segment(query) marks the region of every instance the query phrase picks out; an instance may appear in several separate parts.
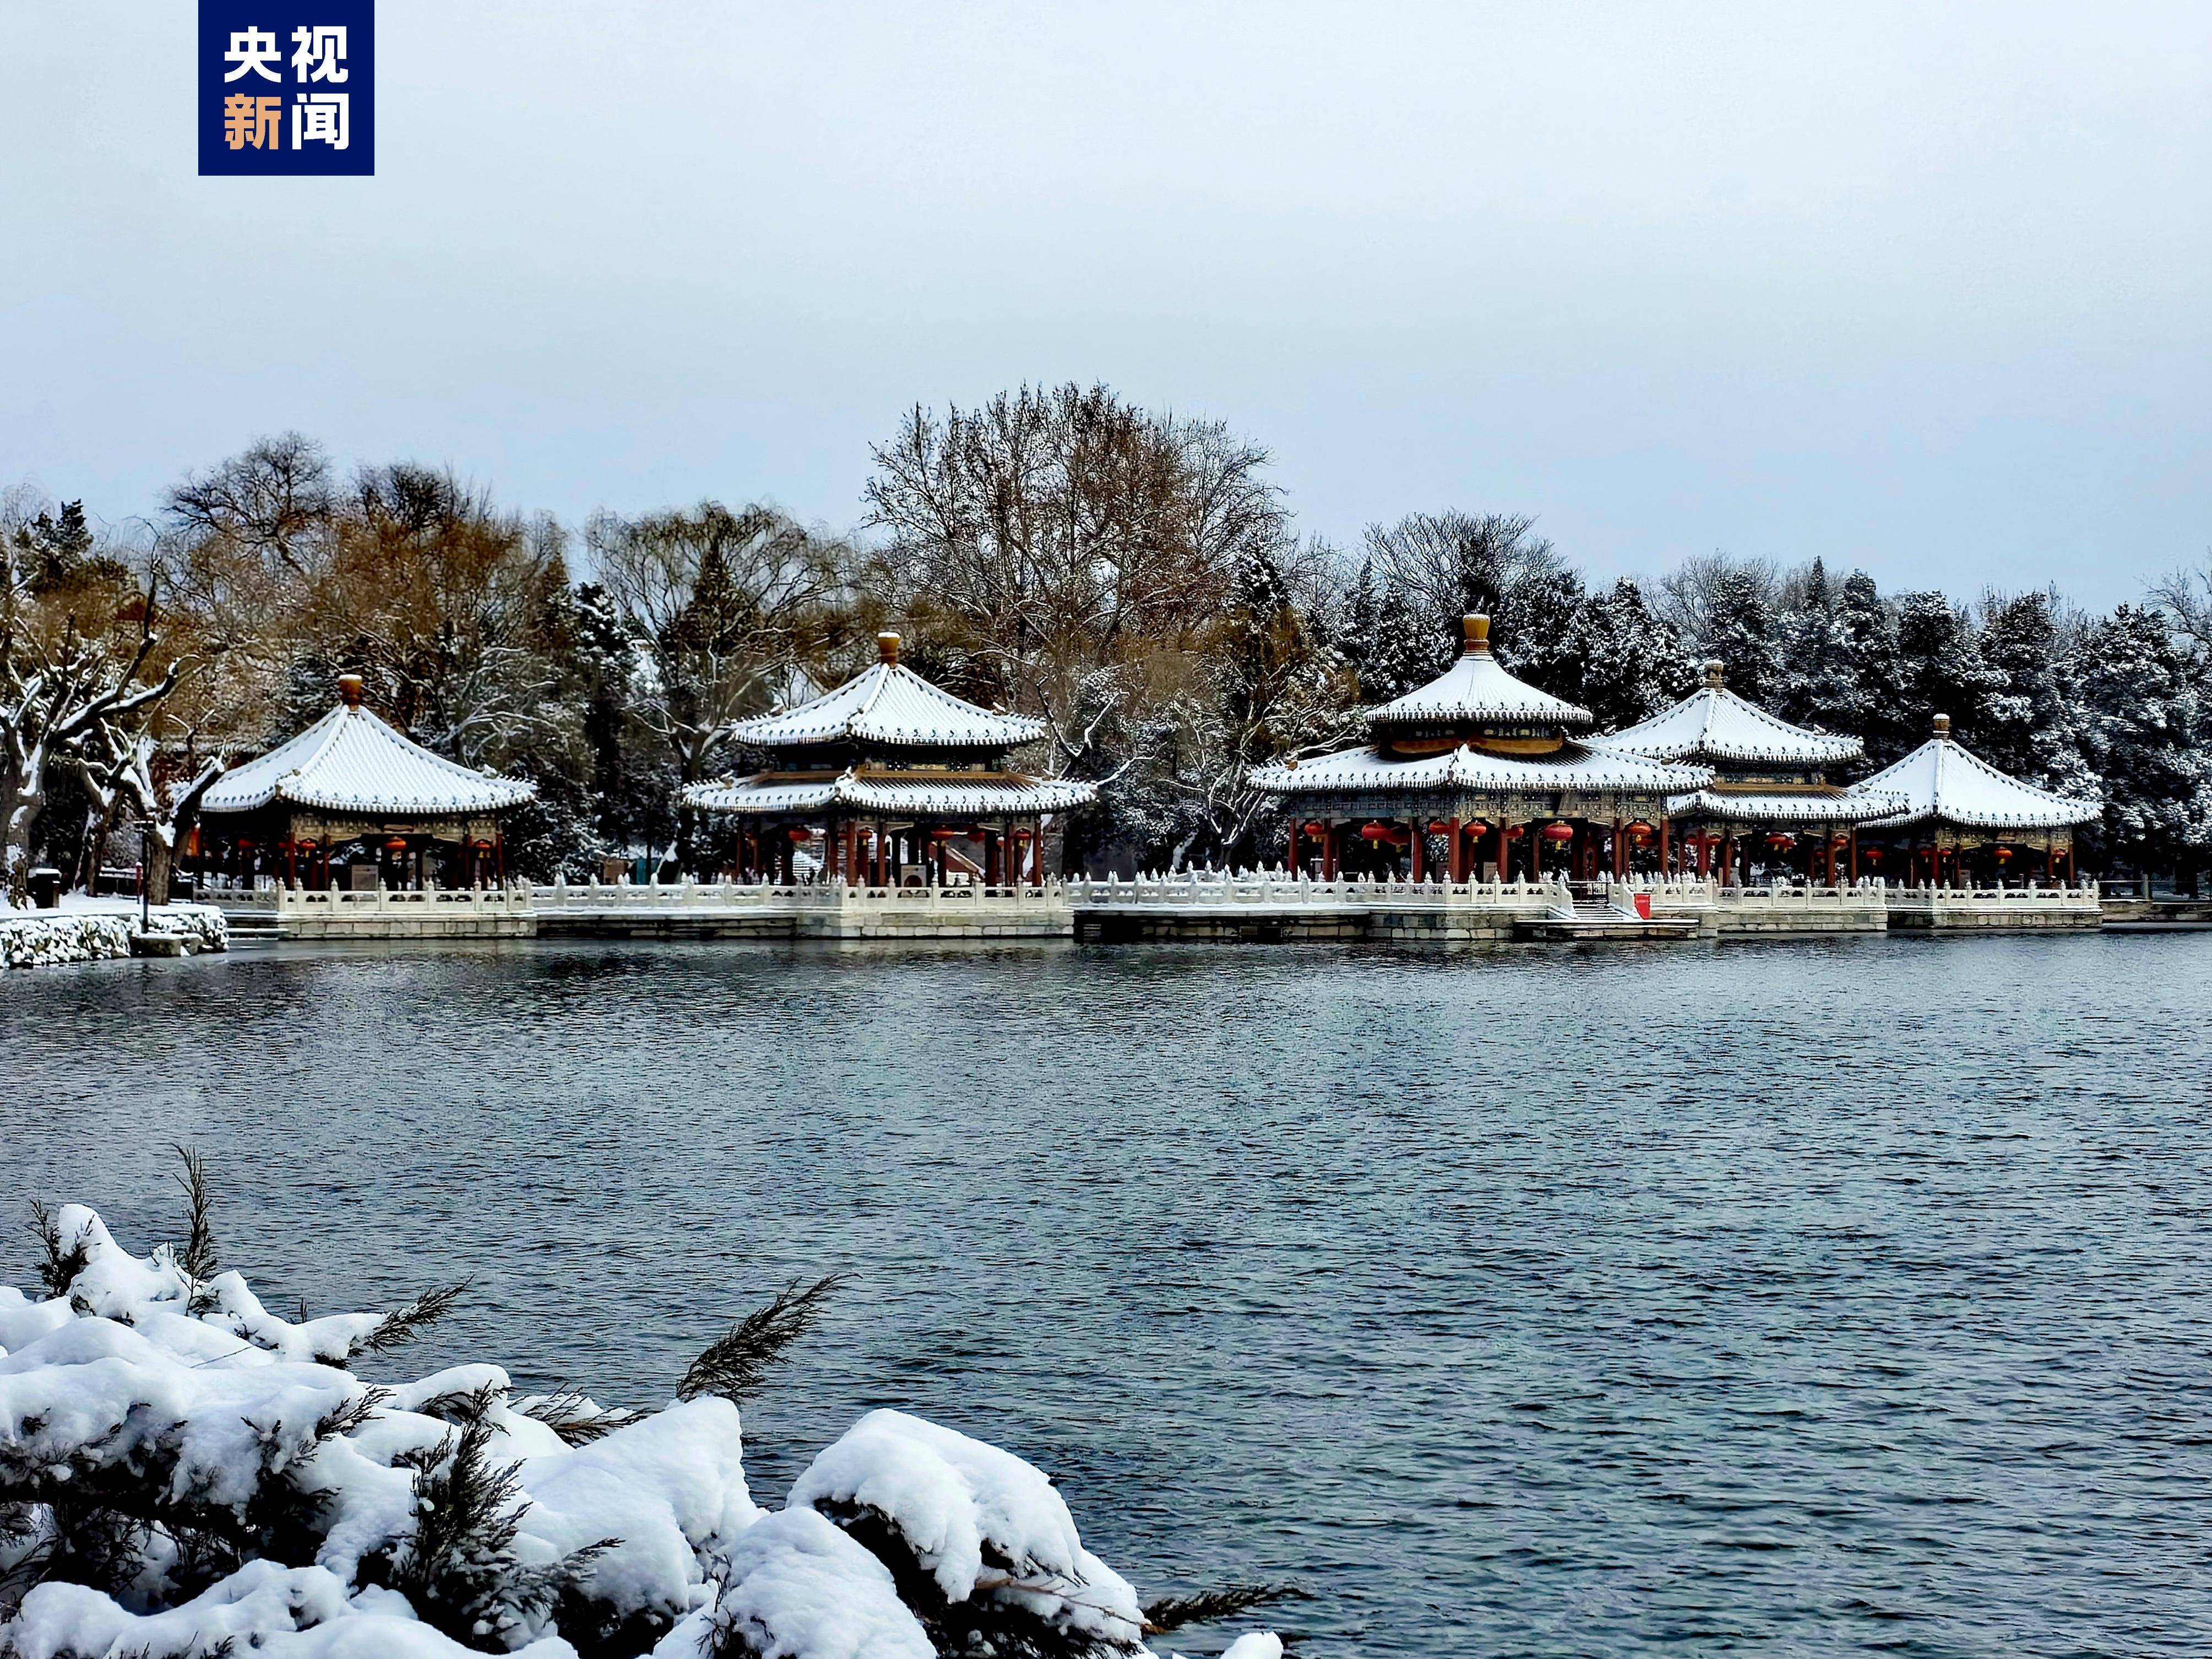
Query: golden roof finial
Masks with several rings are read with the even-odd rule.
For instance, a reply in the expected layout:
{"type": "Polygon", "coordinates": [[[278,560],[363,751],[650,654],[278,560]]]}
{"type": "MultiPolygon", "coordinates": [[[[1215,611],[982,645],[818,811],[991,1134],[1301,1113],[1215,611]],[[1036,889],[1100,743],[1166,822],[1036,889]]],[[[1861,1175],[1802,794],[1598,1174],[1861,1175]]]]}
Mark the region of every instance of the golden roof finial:
{"type": "Polygon", "coordinates": [[[896,632],[885,631],[878,633],[877,639],[880,660],[888,665],[896,665],[899,660],[901,637],[896,632]]]}
{"type": "Polygon", "coordinates": [[[1465,653],[1469,655],[1487,654],[1490,649],[1488,640],[1490,618],[1486,613],[1470,613],[1462,617],[1465,653]]]}

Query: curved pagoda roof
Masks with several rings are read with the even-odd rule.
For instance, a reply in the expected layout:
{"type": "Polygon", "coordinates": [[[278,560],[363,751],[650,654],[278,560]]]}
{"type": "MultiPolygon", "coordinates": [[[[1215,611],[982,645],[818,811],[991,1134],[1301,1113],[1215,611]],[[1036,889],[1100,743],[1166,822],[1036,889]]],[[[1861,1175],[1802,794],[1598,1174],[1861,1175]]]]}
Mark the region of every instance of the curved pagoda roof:
{"type": "Polygon", "coordinates": [[[1784,721],[1724,687],[1723,664],[1712,659],[1705,662],[1704,685],[1680,702],[1644,721],[1606,736],[1607,746],[1662,761],[1698,760],[1732,764],[1811,767],[1853,760],[1863,753],[1863,743],[1858,738],[1820,732],[1784,721]]]}
{"type": "Polygon", "coordinates": [[[202,797],[202,811],[211,812],[251,811],[276,801],[329,812],[373,817],[466,817],[516,808],[535,797],[535,785],[465,768],[413,742],[361,704],[361,679],[347,675],[341,678],[342,703],[295,737],[222,776],[202,797]]]}
{"type": "Polygon", "coordinates": [[[772,773],[691,787],[684,793],[684,804],[705,811],[778,816],[834,807],[855,813],[925,817],[988,817],[1065,811],[1090,803],[1097,798],[1092,785],[1071,780],[1042,780],[1010,773],[963,774],[958,772],[848,767],[841,772],[806,774],[772,773]]]}
{"type": "Polygon", "coordinates": [[[1885,793],[1903,799],[1903,809],[1878,821],[1881,827],[1902,827],[1935,820],[1976,829],[2048,830],[2077,825],[2101,816],[2102,802],[2058,795],[2021,782],[1981,760],[1951,738],[1948,716],[1937,715],[1932,738],[1897,763],[1856,786],[1854,793],[1885,793]]]}
{"type": "Polygon", "coordinates": [[[1715,785],[1669,800],[1667,810],[1669,817],[1748,823],[1820,823],[1856,826],[1884,820],[1902,811],[1906,802],[1902,795],[1861,788],[1800,791],[1742,789],[1715,785]]]}
{"type": "Polygon", "coordinates": [[[1251,774],[1253,787],[1269,793],[1411,792],[1423,793],[1455,790],[1492,793],[1613,792],[1659,794],[1698,789],[1711,781],[1709,768],[1660,763],[1589,744],[1568,743],[1554,756],[1528,757],[1498,755],[1467,744],[1418,758],[1398,759],[1372,746],[1346,750],[1307,761],[1257,768],[1251,774]]]}
{"type": "Polygon", "coordinates": [[[1048,730],[1042,720],[993,713],[945,691],[898,663],[900,636],[889,633],[878,635],[879,661],[830,692],[790,709],[734,723],[731,734],[744,745],[771,749],[848,742],[876,747],[1002,750],[1039,739],[1048,730]]]}
{"type": "Polygon", "coordinates": [[[1581,730],[1596,723],[1589,711],[1530,685],[1506,672],[1492,654],[1488,639],[1489,617],[1473,614],[1463,619],[1464,647],[1462,653],[1444,673],[1427,684],[1368,712],[1369,727],[1378,733],[1501,724],[1545,724],[1581,730]]]}

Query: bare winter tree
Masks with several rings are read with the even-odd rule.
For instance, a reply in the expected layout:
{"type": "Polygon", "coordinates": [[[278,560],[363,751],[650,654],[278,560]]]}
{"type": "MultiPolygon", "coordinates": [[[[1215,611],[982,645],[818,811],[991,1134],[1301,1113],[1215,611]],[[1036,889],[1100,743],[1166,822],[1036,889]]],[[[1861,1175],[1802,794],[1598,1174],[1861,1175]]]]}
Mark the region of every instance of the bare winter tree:
{"type": "Polygon", "coordinates": [[[150,579],[143,591],[118,581],[118,572],[105,567],[34,569],[35,538],[0,530],[0,827],[4,827],[8,902],[19,907],[26,901],[32,835],[57,766],[76,767],[125,732],[140,730],[152,708],[175,690],[180,670],[172,661],[156,676],[149,672],[161,641],[155,629],[158,582],[150,579]],[[118,604],[118,586],[130,594],[118,604]]]}
{"type": "MultiPolygon", "coordinates": [[[[755,504],[735,511],[709,500],[693,510],[664,512],[629,519],[600,513],[588,525],[585,539],[601,584],[638,641],[643,662],[644,692],[632,710],[636,721],[673,757],[679,787],[708,777],[726,747],[732,722],[769,708],[796,672],[819,667],[848,633],[847,576],[853,554],[843,543],[816,534],[774,508],[755,504]]],[[[684,809],[678,817],[678,860],[688,870],[696,864],[695,815],[684,809]]]]}
{"type": "Polygon", "coordinates": [[[962,694],[1042,717],[1052,733],[1048,768],[1108,787],[1107,819],[1122,815],[1124,837],[1150,839],[1155,829],[1191,844],[1188,830],[1164,827],[1217,816],[1204,803],[1237,747],[1205,650],[1236,605],[1239,571],[1255,558],[1279,559],[1292,540],[1278,489],[1264,477],[1267,453],[1215,422],[1151,413],[1125,404],[1106,387],[1068,385],[1004,393],[976,410],[912,410],[894,438],[873,450],[876,471],[866,489],[871,526],[888,532],[870,598],[921,635],[934,668],[962,694]]]}

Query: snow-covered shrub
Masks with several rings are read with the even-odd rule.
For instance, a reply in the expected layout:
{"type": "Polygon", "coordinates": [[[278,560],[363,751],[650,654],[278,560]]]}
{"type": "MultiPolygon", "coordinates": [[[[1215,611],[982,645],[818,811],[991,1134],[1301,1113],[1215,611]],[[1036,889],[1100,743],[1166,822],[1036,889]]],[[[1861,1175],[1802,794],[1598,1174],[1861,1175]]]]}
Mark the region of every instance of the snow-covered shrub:
{"type": "Polygon", "coordinates": [[[1143,1652],[1144,1614],[1129,1583],[1082,1547],[1067,1504],[1040,1470],[1010,1453],[901,1412],[872,1411],[802,1473],[789,1495],[792,1506],[811,1508],[835,1521],[889,1568],[904,1601],[919,1611],[939,1646],[949,1653],[1075,1651],[1106,1654],[1143,1652]]]}
{"type": "MultiPolygon", "coordinates": [[[[1014,1455],[902,1413],[876,1411],[814,1461],[779,1511],[757,1509],[744,1480],[738,1406],[700,1380],[744,1381],[805,1328],[820,1293],[793,1290],[731,1332],[685,1382],[695,1396],[647,1413],[605,1409],[578,1394],[518,1398],[499,1366],[467,1364],[410,1382],[371,1382],[348,1368],[391,1348],[441,1312],[454,1293],[436,1291],[395,1310],[289,1321],[264,1308],[238,1273],[219,1271],[198,1164],[187,1153],[188,1241],[135,1257],[83,1206],[37,1211],[43,1295],[0,1285],[0,1659],[198,1658],[218,1653],[443,1659],[473,1652],[520,1652],[536,1659],[913,1659],[969,1654],[1050,1659],[1146,1654],[1146,1632],[1185,1621],[1196,1601],[1140,1606],[1129,1583],[1084,1548],[1066,1505],[1043,1474],[1014,1455]]],[[[1237,1659],[1277,1659],[1280,1646],[1267,1637],[1239,1644],[1237,1659]]],[[[1232,1591],[1215,1612],[1258,1599],[1232,1591]]]]}
{"type": "MultiPolygon", "coordinates": [[[[0,910],[0,969],[61,965],[130,957],[131,935],[139,929],[137,911],[73,909],[25,914],[0,910]]],[[[227,951],[227,924],[222,911],[210,905],[178,904],[149,911],[148,932],[183,935],[196,951],[227,951]]]]}

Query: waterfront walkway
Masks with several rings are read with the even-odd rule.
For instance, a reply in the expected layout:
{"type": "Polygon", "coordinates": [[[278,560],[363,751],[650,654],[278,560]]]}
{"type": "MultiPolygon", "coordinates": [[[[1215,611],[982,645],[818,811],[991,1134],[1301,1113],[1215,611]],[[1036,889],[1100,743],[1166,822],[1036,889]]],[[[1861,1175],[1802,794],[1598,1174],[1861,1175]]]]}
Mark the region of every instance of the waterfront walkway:
{"type": "Polygon", "coordinates": [[[1635,877],[1614,883],[1322,880],[1277,872],[1190,872],[1173,876],[1054,879],[1032,885],[872,886],[830,883],[524,884],[457,890],[347,890],[270,887],[214,894],[240,934],[297,939],[516,939],[559,935],[643,938],[1006,940],[1076,936],[1104,939],[1340,940],[1443,945],[1534,939],[1589,942],[1920,931],[2097,929],[2105,919],[2094,886],[2027,884],[1987,888],[1893,886],[1875,879],[1837,885],[1723,886],[1718,882],[1635,877]]]}

